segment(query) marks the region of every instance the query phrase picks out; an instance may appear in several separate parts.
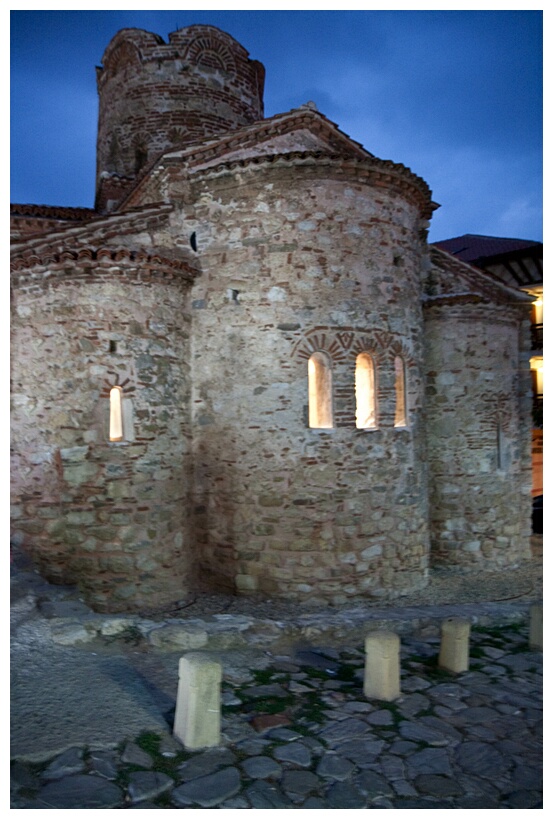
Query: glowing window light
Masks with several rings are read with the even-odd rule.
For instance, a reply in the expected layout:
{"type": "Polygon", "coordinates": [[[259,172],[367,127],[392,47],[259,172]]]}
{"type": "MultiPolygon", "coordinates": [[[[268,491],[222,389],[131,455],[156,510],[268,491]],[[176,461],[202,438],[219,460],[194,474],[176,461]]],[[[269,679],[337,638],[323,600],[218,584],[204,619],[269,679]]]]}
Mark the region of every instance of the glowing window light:
{"type": "Polygon", "coordinates": [[[543,324],[543,300],[540,296],[533,302],[534,314],[534,323],[540,325],[538,324],[543,324]]]}
{"type": "Polygon", "coordinates": [[[309,412],[309,428],[333,428],[332,396],[332,377],[330,361],[326,354],[317,351],[310,358],[308,364],[308,390],[309,412]]]}
{"type": "Polygon", "coordinates": [[[110,391],[110,415],[109,438],[110,441],[123,441],[122,405],[122,389],[116,385],[110,391]]]}
{"type": "Polygon", "coordinates": [[[394,360],[395,376],[395,391],[396,401],[394,427],[407,427],[407,412],[405,366],[403,359],[397,355],[394,360]]]}
{"type": "Polygon", "coordinates": [[[360,429],[372,428],[376,428],[376,401],[375,378],[375,369],[373,360],[369,354],[362,353],[357,356],[356,363],[355,376],[356,416],[356,427],[360,429]]]}

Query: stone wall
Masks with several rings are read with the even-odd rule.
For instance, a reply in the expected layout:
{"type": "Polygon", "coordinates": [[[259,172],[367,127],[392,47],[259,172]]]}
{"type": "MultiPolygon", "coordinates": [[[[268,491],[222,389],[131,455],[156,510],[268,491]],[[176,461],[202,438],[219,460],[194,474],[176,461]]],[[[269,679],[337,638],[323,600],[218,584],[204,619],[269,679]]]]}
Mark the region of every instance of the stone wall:
{"type": "Polygon", "coordinates": [[[190,530],[191,464],[189,417],[190,388],[189,363],[190,333],[187,303],[188,276],[168,275],[144,252],[138,261],[127,251],[104,250],[104,254],[67,254],[64,259],[40,267],[37,259],[16,277],[12,326],[13,337],[12,432],[15,457],[12,474],[14,530],[44,576],[54,582],[77,583],[89,603],[98,610],[117,611],[161,606],[184,598],[195,586],[196,563],[190,530]],[[115,384],[122,386],[124,411],[124,441],[109,441],[109,389],[115,384]]]}
{"type": "Polygon", "coordinates": [[[421,413],[423,399],[420,274],[419,210],[387,189],[367,186],[338,162],[333,166],[291,161],[231,172],[205,171],[190,183],[196,206],[174,216],[174,233],[184,241],[195,230],[202,273],[192,291],[193,339],[193,384],[192,421],[195,471],[196,525],[202,578],[206,584],[240,592],[342,601],[359,594],[392,596],[425,584],[428,554],[426,481],[421,413]],[[327,351],[333,366],[335,428],[326,431],[307,427],[307,359],[314,350],[327,351]],[[378,429],[362,430],[355,427],[354,361],[359,352],[371,352],[377,365],[378,429]],[[408,427],[395,429],[394,356],[403,355],[407,366],[408,427]]]}
{"type": "Polygon", "coordinates": [[[426,305],[427,418],[432,552],[433,562],[451,566],[479,565],[483,568],[494,568],[512,565],[529,556],[531,471],[530,466],[530,412],[528,358],[518,347],[528,324],[520,307],[461,298],[426,305]]]}

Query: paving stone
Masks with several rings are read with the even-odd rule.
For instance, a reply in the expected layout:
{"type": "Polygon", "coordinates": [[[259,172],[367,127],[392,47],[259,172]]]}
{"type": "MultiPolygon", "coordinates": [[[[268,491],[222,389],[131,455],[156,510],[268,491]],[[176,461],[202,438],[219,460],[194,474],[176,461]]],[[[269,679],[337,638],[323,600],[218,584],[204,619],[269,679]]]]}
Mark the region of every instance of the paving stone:
{"type": "Polygon", "coordinates": [[[270,683],[272,684],[261,685],[248,688],[242,690],[241,695],[244,699],[279,698],[283,698],[288,697],[289,692],[278,683],[270,683]]]}
{"type": "Polygon", "coordinates": [[[225,801],[218,806],[219,809],[223,809],[227,810],[230,809],[234,810],[239,809],[249,809],[250,805],[245,797],[238,795],[225,801]]]}
{"type": "Polygon", "coordinates": [[[231,691],[226,690],[221,692],[221,704],[228,707],[242,705],[242,700],[231,691]]]}
{"type": "Polygon", "coordinates": [[[541,765],[537,767],[532,765],[531,764],[516,764],[509,777],[514,790],[518,789],[523,790],[541,791],[543,788],[543,775],[541,765]]]}
{"type": "Polygon", "coordinates": [[[476,725],[470,725],[464,727],[465,736],[472,739],[483,740],[493,742],[497,740],[497,736],[492,729],[486,726],[476,725]]]}
{"type": "Polygon", "coordinates": [[[146,800],[146,801],[134,803],[130,803],[124,807],[128,809],[149,809],[147,810],[159,809],[159,805],[158,805],[153,802],[146,800]]]}
{"type": "Polygon", "coordinates": [[[496,710],[492,708],[482,706],[480,707],[469,707],[463,710],[455,719],[455,724],[472,724],[485,725],[497,723],[500,716],[496,710]]]}
{"type": "Polygon", "coordinates": [[[406,761],[407,771],[412,778],[424,773],[441,774],[452,777],[453,773],[447,751],[441,748],[425,748],[407,757],[406,761]]]}
{"type": "Polygon", "coordinates": [[[289,798],[283,794],[279,787],[263,781],[256,781],[253,785],[246,789],[244,794],[254,809],[262,809],[291,808],[293,805],[289,798]]]}
{"type": "Polygon", "coordinates": [[[351,760],[361,768],[373,762],[378,757],[385,745],[384,740],[362,739],[355,739],[353,740],[347,740],[336,744],[334,748],[338,754],[351,760]]]}
{"type": "Polygon", "coordinates": [[[472,796],[462,796],[455,800],[455,807],[461,809],[479,809],[483,810],[488,809],[495,809],[500,807],[498,800],[488,796],[480,796],[476,797],[472,796]]]}
{"type": "Polygon", "coordinates": [[[317,775],[326,778],[341,781],[345,780],[355,769],[354,763],[335,754],[330,753],[326,753],[321,759],[316,770],[317,775]]]}
{"type": "Polygon", "coordinates": [[[443,734],[452,739],[458,741],[462,740],[462,734],[446,721],[435,716],[431,715],[426,715],[419,718],[420,723],[438,732],[443,734]]]}
{"type": "Polygon", "coordinates": [[[424,742],[434,746],[443,746],[449,744],[449,740],[444,735],[444,734],[417,722],[405,721],[399,725],[399,733],[405,739],[417,742],[424,742]]]}
{"type": "Polygon", "coordinates": [[[252,756],[262,754],[268,746],[272,744],[270,740],[262,737],[256,737],[252,739],[246,739],[236,743],[236,750],[244,754],[252,756]]]}
{"type": "Polygon", "coordinates": [[[86,766],[83,760],[83,751],[79,748],[71,748],[56,757],[45,769],[42,773],[42,778],[46,780],[56,780],[74,774],[81,773],[85,770],[86,766]]]}
{"type": "Polygon", "coordinates": [[[393,756],[390,754],[384,754],[380,762],[380,767],[382,772],[386,779],[392,781],[396,779],[405,779],[405,765],[403,760],[397,756],[393,756]]]}
{"type": "Polygon", "coordinates": [[[381,710],[375,711],[367,715],[366,720],[371,725],[386,726],[394,724],[394,719],[392,713],[388,710],[383,709],[381,710]]]}
{"type": "Polygon", "coordinates": [[[266,756],[254,756],[243,761],[241,765],[245,773],[253,779],[279,778],[282,773],[282,768],[273,758],[266,756]]]}
{"type": "Polygon", "coordinates": [[[287,762],[306,768],[310,767],[312,760],[312,756],[310,751],[303,743],[295,742],[287,745],[276,747],[273,751],[274,758],[280,761],[287,762]]]}
{"type": "Polygon", "coordinates": [[[415,742],[410,741],[406,740],[398,739],[391,744],[389,749],[389,753],[404,757],[414,752],[419,749],[419,745],[415,742]]]}
{"type": "Polygon", "coordinates": [[[116,753],[111,751],[96,751],[91,753],[90,765],[93,772],[109,780],[113,780],[117,779],[118,773],[118,757],[116,753]]]}
{"type": "Polygon", "coordinates": [[[462,794],[462,789],[458,783],[451,777],[434,774],[422,774],[414,779],[414,784],[417,790],[422,793],[438,797],[443,797],[454,796],[462,794]]]}
{"type": "Polygon", "coordinates": [[[446,705],[448,704],[446,698],[452,697],[453,698],[459,700],[469,696],[471,692],[466,687],[456,683],[450,683],[444,682],[433,685],[426,694],[434,700],[442,700],[442,704],[446,705]]]}
{"type": "Polygon", "coordinates": [[[260,714],[252,719],[252,727],[258,732],[264,732],[276,727],[291,724],[291,718],[289,712],[284,712],[276,714],[260,714]]]}
{"type": "Polygon", "coordinates": [[[426,695],[415,692],[402,698],[397,707],[400,714],[406,718],[410,718],[416,716],[422,712],[428,711],[431,706],[431,702],[426,695]]]}
{"type": "Polygon", "coordinates": [[[285,792],[289,794],[291,793],[295,794],[306,795],[311,792],[316,790],[322,785],[322,780],[317,776],[309,771],[295,770],[284,771],[282,779],[282,787],[285,792]]]}
{"type": "Polygon", "coordinates": [[[456,759],[461,768],[466,771],[481,777],[494,778],[501,775],[506,772],[509,766],[507,760],[492,746],[488,743],[469,741],[458,746],[456,750],[456,759]]]}
{"type": "Polygon", "coordinates": [[[481,647],[484,654],[488,657],[492,659],[496,659],[504,656],[506,650],[495,647],[485,645],[481,647]]]}
{"type": "Polygon", "coordinates": [[[369,725],[360,719],[350,718],[328,726],[319,732],[319,737],[328,743],[335,743],[345,739],[349,739],[362,736],[370,731],[369,725]]]}
{"type": "Polygon", "coordinates": [[[37,806],[45,808],[72,809],[86,809],[97,808],[102,809],[115,808],[123,805],[124,795],[119,787],[103,778],[84,774],[78,774],[51,782],[41,789],[36,798],[37,806]]]}
{"type": "Polygon", "coordinates": [[[339,671],[340,667],[339,663],[317,652],[306,650],[301,650],[296,652],[294,659],[300,666],[306,666],[327,672],[330,675],[334,675],[339,671]]]}
{"type": "Polygon", "coordinates": [[[394,799],[393,802],[394,809],[414,809],[427,810],[431,809],[442,810],[448,810],[453,808],[454,806],[451,801],[429,797],[427,798],[408,798],[394,799]]]}
{"type": "Polygon", "coordinates": [[[497,660],[497,663],[503,665],[512,670],[518,672],[522,672],[527,671],[535,665],[537,662],[526,654],[515,654],[513,655],[507,655],[497,660]]]}
{"type": "Polygon", "coordinates": [[[91,609],[82,602],[74,600],[63,600],[61,601],[48,601],[40,602],[38,607],[41,613],[44,617],[49,619],[56,618],[82,618],[92,614],[91,609]]]}
{"type": "Polygon", "coordinates": [[[325,801],[319,797],[312,796],[305,801],[302,806],[303,809],[326,809],[327,805],[325,801]]]}
{"type": "Polygon", "coordinates": [[[344,703],[341,710],[349,714],[354,713],[367,713],[371,712],[375,710],[375,706],[368,702],[355,700],[344,703]]]}
{"type": "Polygon", "coordinates": [[[507,669],[499,665],[490,664],[482,666],[481,670],[487,675],[494,677],[500,677],[507,674],[507,669]]]}
{"type": "Polygon", "coordinates": [[[298,694],[307,693],[314,690],[312,687],[303,683],[298,682],[292,679],[288,684],[288,691],[293,694],[298,694]]]}
{"type": "Polygon", "coordinates": [[[129,774],[128,793],[132,803],[138,803],[150,799],[154,799],[158,796],[172,789],[174,785],[174,780],[164,773],[155,771],[140,771],[129,774]]]}
{"type": "Polygon", "coordinates": [[[126,764],[140,766],[138,767],[149,769],[153,767],[153,760],[150,755],[134,742],[127,742],[121,757],[122,761],[126,764]]]}
{"type": "Polygon", "coordinates": [[[514,809],[543,809],[543,804],[541,791],[523,790],[519,790],[509,793],[503,800],[502,805],[514,809]]]}
{"type": "Polygon", "coordinates": [[[431,683],[421,677],[414,675],[408,675],[405,679],[401,678],[401,689],[402,693],[407,693],[420,691],[430,687],[431,683]]]}
{"type": "Polygon", "coordinates": [[[393,780],[391,784],[394,790],[398,796],[417,796],[417,792],[415,788],[406,780],[393,780]]]}
{"type": "Polygon", "coordinates": [[[366,798],[355,788],[349,783],[341,782],[337,782],[329,787],[325,795],[325,802],[328,808],[356,809],[364,808],[366,804],[366,798]]]}
{"type": "Polygon", "coordinates": [[[295,731],[285,728],[278,727],[268,732],[268,737],[272,740],[276,740],[288,742],[297,740],[303,738],[303,735],[295,731]]]}
{"type": "Polygon", "coordinates": [[[222,748],[218,748],[212,750],[206,751],[184,762],[178,769],[179,780],[184,781],[188,781],[207,776],[224,767],[231,766],[236,762],[236,755],[230,749],[222,748]]]}
{"type": "Polygon", "coordinates": [[[374,771],[367,770],[362,772],[355,776],[354,783],[361,794],[365,795],[368,799],[372,799],[377,796],[390,796],[394,795],[393,786],[381,775],[374,771]]]}
{"type": "Polygon", "coordinates": [[[173,790],[171,797],[173,803],[178,807],[186,807],[193,804],[198,804],[205,808],[215,806],[235,795],[240,791],[241,783],[239,771],[234,767],[228,767],[209,775],[198,778],[179,786],[173,790]]]}

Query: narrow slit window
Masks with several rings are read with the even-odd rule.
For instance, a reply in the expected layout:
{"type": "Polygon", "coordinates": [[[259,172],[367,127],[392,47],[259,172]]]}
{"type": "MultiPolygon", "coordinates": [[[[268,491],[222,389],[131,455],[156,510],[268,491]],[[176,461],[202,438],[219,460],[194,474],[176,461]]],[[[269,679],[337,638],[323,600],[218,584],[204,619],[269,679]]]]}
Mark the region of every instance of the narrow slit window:
{"type": "Polygon", "coordinates": [[[114,442],[123,440],[123,426],[122,403],[122,389],[116,385],[110,391],[110,417],[109,440],[114,442]]]}
{"type": "Polygon", "coordinates": [[[396,401],[394,427],[407,427],[407,403],[406,388],[405,365],[404,360],[397,355],[394,360],[395,374],[395,395],[396,401]]]}
{"type": "Polygon", "coordinates": [[[370,355],[362,352],[356,359],[355,378],[356,414],[356,428],[361,429],[376,428],[376,385],[374,361],[370,355]]]}
{"type": "Polygon", "coordinates": [[[332,394],[332,376],[330,360],[325,353],[317,352],[310,357],[308,364],[309,425],[309,428],[333,428],[332,394]]]}

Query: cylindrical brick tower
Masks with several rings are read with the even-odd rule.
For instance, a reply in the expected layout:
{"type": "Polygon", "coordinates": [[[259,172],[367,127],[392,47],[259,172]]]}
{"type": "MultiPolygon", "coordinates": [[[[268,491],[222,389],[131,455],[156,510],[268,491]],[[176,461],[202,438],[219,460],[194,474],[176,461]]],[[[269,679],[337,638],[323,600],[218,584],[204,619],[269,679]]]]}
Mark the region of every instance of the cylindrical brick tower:
{"type": "Polygon", "coordinates": [[[97,73],[99,100],[99,115],[97,149],[97,208],[110,211],[124,194],[129,182],[160,152],[249,124],[263,118],[264,67],[257,61],[249,60],[247,50],[229,35],[211,26],[196,25],[170,33],[168,45],[158,35],[139,29],[124,29],[118,32],[108,45],[97,73]],[[114,192],[114,177],[118,182],[118,190],[114,192]]]}
{"type": "Polygon", "coordinates": [[[195,468],[196,526],[201,579],[238,592],[341,603],[360,596],[395,597],[426,584],[429,550],[423,409],[421,266],[427,249],[422,232],[432,208],[426,184],[403,167],[372,158],[350,160],[305,152],[231,163],[198,172],[192,182],[202,271],[192,292],[194,401],[192,422],[195,468]],[[317,412],[312,412],[311,368],[324,370],[317,386],[328,393],[317,412]]]}
{"type": "Polygon", "coordinates": [[[13,263],[13,354],[14,358],[12,432],[14,455],[12,490],[15,533],[43,575],[52,582],[77,584],[87,601],[97,610],[155,609],[186,598],[195,586],[195,564],[189,521],[191,486],[189,411],[190,397],[188,291],[194,271],[184,262],[175,262],[152,250],[102,246],[83,246],[61,251],[37,247],[32,256],[18,256],[13,263]]]}

